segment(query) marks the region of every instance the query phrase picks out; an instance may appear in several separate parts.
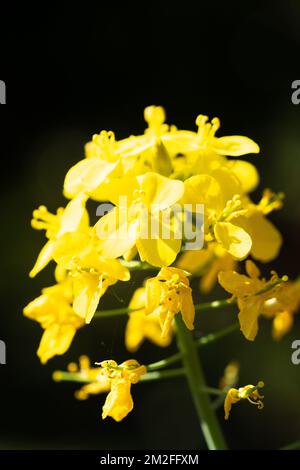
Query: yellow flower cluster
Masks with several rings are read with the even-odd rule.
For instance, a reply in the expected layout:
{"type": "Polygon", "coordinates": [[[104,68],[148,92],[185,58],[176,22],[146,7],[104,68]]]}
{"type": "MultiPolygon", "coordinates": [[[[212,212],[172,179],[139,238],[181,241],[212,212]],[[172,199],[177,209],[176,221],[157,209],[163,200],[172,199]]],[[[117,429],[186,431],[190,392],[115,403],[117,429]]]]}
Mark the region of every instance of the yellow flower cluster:
{"type": "MultiPolygon", "coordinates": [[[[38,350],[38,355],[43,363],[54,356],[67,351],[77,329],[91,322],[102,296],[112,284],[130,279],[130,264],[134,259],[159,269],[158,274],[136,290],[129,306],[130,313],[124,340],[129,351],[136,351],[146,337],[161,347],[169,345],[172,338],[174,316],[180,313],[187,328],[193,330],[195,310],[188,278],[189,273],[200,277],[200,289],[207,293],[218,279],[221,285],[238,300],[241,329],[248,339],[253,340],[257,334],[259,314],[273,318],[274,337],[278,338],[291,328],[293,316],[300,303],[299,283],[288,283],[283,287],[279,286],[278,278],[274,273],[270,281],[260,280],[258,268],[250,260],[246,262],[247,276],[235,272],[238,262],[250,256],[259,262],[269,262],[277,256],[282,242],[281,235],[267,217],[270,212],[282,206],[282,195],[266,190],[258,204],[252,201],[249,194],[258,186],[259,177],[256,169],[251,163],[235,157],[259,153],[259,147],[253,140],[239,135],[216,137],[221,122],[215,117],[210,123],[207,116],[199,115],[196,120],[197,130],[191,131],[178,129],[165,123],[165,113],[162,107],[150,106],[145,109],[144,116],[148,126],[143,135],[117,140],[113,132],[101,131],[85,146],[85,158],[73,166],[66,175],[62,192],[70,201],[53,215],[44,205],[33,211],[32,228],[45,230],[47,241],[42,249],[29,276],[34,277],[51,261],[56,262],[55,275],[57,284],[42,291],[42,295],[28,304],[23,311],[26,316],[39,322],[45,331],[38,350]],[[172,211],[174,206],[187,207],[194,218],[200,205],[204,205],[204,222],[201,228],[204,242],[203,248],[182,253],[185,241],[184,235],[178,236],[177,219],[172,211]],[[86,207],[89,199],[112,204],[113,208],[92,225],[86,207]],[[156,228],[155,237],[149,229],[156,228]]],[[[130,388],[146,370],[134,360],[118,365],[113,361],[101,363],[96,380],[83,388],[79,395],[110,390],[103,411],[103,417],[110,415],[119,422],[132,408],[130,388]]],[[[226,407],[244,397],[242,392],[230,392],[226,407]]],[[[256,398],[256,390],[246,396],[256,398]]]]}

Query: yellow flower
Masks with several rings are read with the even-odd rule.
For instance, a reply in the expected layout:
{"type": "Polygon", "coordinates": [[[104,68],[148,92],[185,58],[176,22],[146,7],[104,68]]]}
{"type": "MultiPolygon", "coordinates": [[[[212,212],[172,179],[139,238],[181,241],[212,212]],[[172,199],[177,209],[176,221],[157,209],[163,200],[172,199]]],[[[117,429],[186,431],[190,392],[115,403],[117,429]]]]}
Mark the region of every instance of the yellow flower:
{"type": "Polygon", "coordinates": [[[249,201],[247,205],[247,211],[234,221],[250,235],[252,241],[251,254],[253,258],[263,262],[269,262],[277,257],[282,244],[282,237],[280,233],[277,229],[265,216],[274,210],[281,209],[283,196],[280,192],[277,196],[269,190],[265,190],[261,201],[256,205],[249,201]]]}
{"type": "Polygon", "coordinates": [[[83,326],[84,322],[74,311],[72,307],[72,290],[69,281],[65,281],[56,285],[46,288],[42,290],[42,295],[29,303],[24,309],[24,315],[29,318],[38,321],[43,329],[45,330],[38,349],[37,354],[43,364],[44,364],[51,358],[56,355],[61,355],[65,353],[70,346],[77,329],[83,326]]]}
{"type": "Polygon", "coordinates": [[[294,316],[300,307],[300,281],[299,279],[293,282],[291,281],[285,283],[275,297],[270,298],[265,301],[262,308],[262,314],[268,318],[273,318],[273,325],[272,332],[274,340],[279,340],[292,329],[294,321],[294,316]]]}
{"type": "Polygon", "coordinates": [[[98,306],[100,299],[104,294],[109,286],[115,284],[118,280],[125,281],[130,280],[130,273],[126,267],[122,266],[119,260],[113,259],[106,259],[99,255],[97,251],[97,243],[89,233],[66,233],[57,240],[54,245],[53,257],[60,267],[67,271],[68,276],[72,282],[73,294],[74,298],[73,303],[73,310],[89,324],[98,306]]]}
{"type": "Polygon", "coordinates": [[[74,232],[80,229],[83,230],[88,227],[88,214],[85,208],[85,204],[87,198],[85,194],[81,193],[73,200],[68,203],[65,209],[59,208],[56,215],[50,213],[45,206],[41,206],[33,212],[32,227],[39,230],[46,230],[46,235],[49,240],[42,249],[35,264],[30,273],[30,277],[34,277],[38,273],[53,259],[54,241],[67,232],[74,232]]]}
{"type": "Polygon", "coordinates": [[[154,314],[159,316],[162,330],[162,336],[165,337],[170,333],[174,316],[180,312],[186,327],[191,331],[194,327],[195,310],[192,297],[192,291],[189,285],[189,281],[187,277],[188,273],[180,269],[171,267],[166,267],[161,269],[157,276],[146,281],[146,310],[147,314],[154,314]]]}
{"type": "Polygon", "coordinates": [[[101,242],[99,246],[102,255],[111,258],[116,258],[126,253],[136,245],[139,254],[142,261],[146,261],[155,266],[162,266],[171,264],[174,260],[181,247],[181,239],[174,234],[174,217],[169,217],[171,208],[183,195],[184,187],[183,182],[176,180],[172,180],[152,172],[141,176],[112,181],[107,193],[108,199],[117,206],[97,222],[94,229],[101,242]]]}
{"type": "Polygon", "coordinates": [[[134,352],[139,348],[144,339],[148,339],[157,345],[157,346],[164,347],[168,346],[171,342],[172,338],[172,332],[170,331],[166,336],[162,336],[162,332],[158,315],[154,313],[147,315],[146,312],[146,289],[143,286],[135,291],[129,305],[129,309],[135,310],[129,313],[129,318],[126,326],[125,337],[125,343],[128,350],[134,352]]]}
{"type": "Polygon", "coordinates": [[[97,195],[107,179],[113,177],[122,176],[123,170],[120,158],[120,154],[117,150],[117,144],[115,141],[115,137],[113,132],[102,131],[99,135],[95,134],[92,141],[86,145],[86,158],[80,161],[69,170],[65,178],[64,185],[64,195],[69,198],[73,198],[79,193],[84,192],[94,199],[102,199],[97,195]]]}
{"type": "Polygon", "coordinates": [[[71,198],[83,191],[88,194],[92,198],[98,200],[106,200],[106,186],[111,178],[121,178],[127,174],[136,175],[142,174],[150,170],[161,172],[162,174],[169,175],[172,171],[171,161],[167,151],[163,143],[164,135],[169,132],[169,126],[164,124],[165,113],[162,107],[150,106],[145,109],[144,115],[149,126],[144,135],[136,137],[132,136],[116,142],[114,133],[111,131],[103,131],[99,134],[95,134],[91,142],[87,143],[85,148],[86,158],[74,165],[67,173],[64,184],[64,193],[66,197],[71,198]]]}
{"type": "Polygon", "coordinates": [[[216,243],[211,242],[208,247],[200,250],[185,251],[176,263],[176,267],[187,271],[198,276],[200,276],[199,285],[201,292],[206,293],[210,292],[216,283],[218,278],[218,275],[220,271],[234,270],[237,264],[233,257],[224,249],[216,243]]]}
{"type": "Polygon", "coordinates": [[[131,394],[131,384],[135,384],[139,381],[141,376],[147,373],[146,367],[141,365],[136,360],[128,360],[119,365],[114,361],[110,360],[101,362],[100,365],[109,379],[111,380],[111,385],[110,392],[107,397],[103,408],[102,417],[104,420],[107,416],[111,417],[118,422],[125,418],[129,412],[133,409],[133,402],[131,394]]]}
{"type": "Polygon", "coordinates": [[[53,377],[55,381],[63,381],[65,373],[76,381],[82,381],[87,382],[82,388],[75,392],[75,397],[80,400],[85,400],[90,395],[109,392],[103,407],[102,417],[104,420],[107,416],[111,416],[114,420],[118,422],[125,418],[129,412],[133,409],[133,402],[131,394],[131,385],[136,383],[140,380],[141,376],[147,373],[146,367],[139,364],[135,359],[128,360],[118,365],[115,361],[111,360],[102,361],[101,363],[96,363],[97,367],[90,367],[90,359],[86,356],[81,356],[79,360],[79,369],[76,363],[69,364],[67,373],[59,371],[54,372],[53,377]]]}
{"type": "Polygon", "coordinates": [[[257,144],[252,140],[246,137],[237,135],[216,138],[215,135],[216,131],[220,128],[220,120],[217,118],[213,118],[209,124],[208,120],[208,116],[202,115],[198,115],[196,122],[197,127],[198,125],[197,141],[200,149],[209,149],[220,155],[239,156],[251,153],[259,153],[260,150],[257,144]]]}
{"type": "Polygon", "coordinates": [[[262,409],[264,406],[262,400],[264,396],[259,394],[258,389],[264,387],[264,382],[261,381],[260,380],[256,386],[250,385],[245,386],[238,389],[232,388],[228,391],[225,399],[224,406],[225,416],[225,420],[228,420],[232,405],[238,402],[243,399],[247,399],[250,403],[256,405],[258,409],[262,409]]]}
{"type": "Polygon", "coordinates": [[[245,337],[249,340],[254,340],[258,331],[258,319],[263,310],[264,303],[269,299],[273,298],[277,298],[279,292],[284,286],[279,285],[288,278],[284,277],[280,279],[275,272],[269,281],[260,278],[260,272],[256,265],[251,260],[246,260],[246,268],[247,276],[238,273],[234,271],[224,271],[219,273],[218,280],[222,287],[236,297],[239,309],[239,320],[241,329],[245,337]]]}
{"type": "Polygon", "coordinates": [[[233,257],[240,260],[248,256],[251,249],[252,243],[250,235],[240,226],[236,223],[236,219],[246,211],[239,195],[240,189],[238,183],[233,176],[227,171],[219,169],[218,176],[222,184],[214,177],[207,175],[201,175],[190,177],[184,182],[185,190],[184,196],[181,200],[181,204],[190,204],[192,212],[196,212],[197,208],[196,204],[204,204],[205,216],[204,226],[205,238],[206,242],[217,241],[219,245],[233,257]]]}

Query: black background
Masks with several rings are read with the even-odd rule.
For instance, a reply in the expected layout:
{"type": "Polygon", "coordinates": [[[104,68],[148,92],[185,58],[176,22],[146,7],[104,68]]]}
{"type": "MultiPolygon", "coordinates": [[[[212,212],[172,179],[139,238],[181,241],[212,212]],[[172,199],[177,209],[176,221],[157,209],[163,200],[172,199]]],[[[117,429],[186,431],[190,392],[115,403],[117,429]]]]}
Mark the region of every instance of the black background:
{"type": "MultiPolygon", "coordinates": [[[[260,190],[264,187],[285,191],[287,198],[285,209],[271,217],[283,232],[285,243],[280,256],[272,265],[280,272],[296,276],[299,270],[299,235],[300,107],[291,103],[291,82],[300,78],[299,61],[300,35],[300,4],[297,0],[246,2],[181,2],[141,3],[137,6],[130,2],[119,5],[83,2],[34,6],[13,4],[1,15],[0,46],[0,78],[7,84],[7,104],[0,107],[1,205],[1,299],[0,338],[7,343],[7,366],[0,366],[0,448],[5,449],[121,449],[154,448],[192,449],[204,447],[186,385],[179,378],[168,382],[139,385],[134,389],[135,409],[126,420],[118,424],[100,419],[103,396],[81,403],[73,400],[74,385],[52,383],[51,374],[55,368],[63,368],[82,353],[88,353],[94,361],[112,357],[119,361],[129,356],[123,345],[124,319],[96,321],[78,333],[69,352],[42,368],[35,354],[41,333],[39,326],[22,317],[22,308],[45,286],[53,282],[51,267],[34,279],[29,281],[28,273],[44,239],[30,228],[31,210],[43,202],[53,212],[58,205],[65,204],[61,191],[64,176],[68,168],[83,156],[83,146],[96,131],[113,129],[118,139],[144,130],[143,108],[151,104],[163,105],[167,109],[168,121],[184,128],[192,128],[198,113],[221,117],[221,135],[235,134],[248,135],[261,145],[261,156],[252,156],[262,175],[260,190]]],[[[209,383],[215,385],[230,358],[238,358],[242,364],[241,382],[250,383],[262,378],[267,382],[265,411],[259,413],[247,405],[235,408],[231,421],[223,426],[231,448],[276,448],[300,437],[299,377],[300,369],[290,364],[290,343],[299,336],[299,324],[279,345],[270,339],[270,325],[263,322],[261,331],[254,345],[249,343],[237,334],[202,352],[209,383]]],[[[128,302],[137,282],[136,276],[125,290],[113,289],[102,302],[106,308],[128,302]]],[[[236,314],[219,313],[199,318],[200,330],[205,333],[228,323],[236,314]]],[[[164,352],[146,343],[136,356],[146,363],[166,356],[175,346],[164,352]]],[[[218,289],[214,296],[225,296],[218,289]]]]}

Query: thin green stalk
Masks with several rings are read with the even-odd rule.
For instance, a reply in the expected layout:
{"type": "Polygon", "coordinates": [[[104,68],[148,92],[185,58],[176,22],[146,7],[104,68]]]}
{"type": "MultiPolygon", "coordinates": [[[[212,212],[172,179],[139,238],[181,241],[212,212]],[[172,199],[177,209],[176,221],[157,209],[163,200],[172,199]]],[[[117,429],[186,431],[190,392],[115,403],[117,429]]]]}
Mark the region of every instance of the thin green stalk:
{"type": "Polygon", "coordinates": [[[131,271],[140,271],[149,270],[156,271],[160,268],[157,268],[153,266],[146,262],[144,262],[133,260],[132,261],[120,260],[121,264],[125,267],[126,267],[131,271]]]}
{"type": "Polygon", "coordinates": [[[147,368],[148,370],[149,371],[158,370],[166,367],[176,362],[180,361],[182,356],[180,352],[178,352],[171,356],[170,356],[165,359],[158,361],[154,363],[149,364],[147,368]]]}
{"type": "Polygon", "coordinates": [[[213,333],[208,334],[195,342],[198,347],[200,347],[208,344],[222,338],[223,337],[231,333],[232,332],[237,331],[240,327],[239,323],[237,322],[236,322],[223,329],[213,333]]]}
{"type": "Polygon", "coordinates": [[[209,302],[197,304],[195,304],[195,311],[206,310],[212,309],[216,309],[228,306],[233,305],[237,302],[236,301],[235,299],[220,299],[222,300],[217,300],[209,302]]]}
{"type": "Polygon", "coordinates": [[[221,430],[208,395],[203,389],[206,385],[204,376],[198,355],[197,347],[194,342],[191,334],[187,329],[179,315],[177,315],[175,319],[176,320],[178,345],[182,355],[183,363],[186,373],[187,380],[200,423],[207,445],[210,450],[218,450],[227,449],[227,447],[221,430]]]}
{"type": "Polygon", "coordinates": [[[163,379],[177,377],[185,375],[185,371],[182,367],[177,369],[173,369],[162,371],[158,371],[148,372],[143,376],[142,376],[140,380],[141,382],[148,381],[158,380],[163,379]]]}
{"type": "Polygon", "coordinates": [[[224,396],[227,393],[222,390],[212,387],[204,386],[206,387],[202,387],[202,391],[205,392],[210,395],[214,395],[219,397],[223,399],[221,400],[224,400],[224,396]]]}
{"type": "Polygon", "coordinates": [[[123,307],[123,308],[108,310],[96,311],[94,315],[94,318],[105,318],[123,315],[124,314],[130,314],[128,313],[138,310],[136,309],[131,309],[127,307],[123,307]]]}

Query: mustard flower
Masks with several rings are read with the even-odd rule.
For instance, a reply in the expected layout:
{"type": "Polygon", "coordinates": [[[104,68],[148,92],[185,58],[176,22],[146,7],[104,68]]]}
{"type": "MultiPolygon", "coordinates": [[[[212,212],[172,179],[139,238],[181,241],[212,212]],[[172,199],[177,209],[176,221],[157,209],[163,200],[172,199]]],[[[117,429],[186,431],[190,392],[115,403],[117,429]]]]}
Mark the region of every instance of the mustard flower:
{"type": "Polygon", "coordinates": [[[83,230],[88,227],[88,214],[85,208],[87,197],[84,193],[80,193],[73,200],[69,202],[65,208],[59,208],[56,215],[49,212],[45,206],[41,206],[33,212],[33,218],[31,224],[33,228],[40,230],[46,230],[46,235],[49,240],[44,246],[41,251],[34,266],[30,272],[30,277],[34,277],[38,273],[53,259],[54,241],[64,234],[70,232],[75,232],[80,229],[83,230]]]}
{"type": "Polygon", "coordinates": [[[300,280],[298,279],[295,281],[287,281],[276,294],[276,296],[270,298],[265,301],[262,307],[262,314],[268,318],[273,319],[272,332],[274,340],[279,340],[292,329],[294,321],[294,316],[300,308],[300,280]]]}
{"type": "Polygon", "coordinates": [[[126,253],[135,246],[142,261],[146,261],[155,266],[163,266],[171,264],[175,259],[181,247],[181,239],[174,233],[174,218],[170,212],[173,205],[182,197],[184,190],[184,184],[180,181],[167,178],[152,172],[141,176],[130,178],[124,178],[120,181],[116,180],[112,182],[107,192],[107,198],[117,206],[95,224],[94,230],[101,241],[99,245],[102,255],[111,258],[116,258],[126,253]]]}
{"type": "Polygon", "coordinates": [[[106,259],[99,255],[97,251],[97,245],[90,233],[67,233],[62,236],[55,242],[53,256],[55,260],[61,268],[65,270],[66,274],[72,283],[73,299],[73,310],[89,324],[98,306],[100,299],[104,294],[109,286],[115,284],[118,280],[125,281],[130,280],[130,273],[128,269],[122,265],[120,261],[116,259],[106,259]]]}
{"type": "Polygon", "coordinates": [[[146,281],[146,312],[149,314],[155,314],[159,316],[162,330],[162,336],[165,337],[170,333],[174,316],[180,312],[186,327],[191,331],[194,327],[195,310],[192,297],[192,291],[189,285],[188,273],[180,269],[171,267],[161,269],[157,276],[146,281]]]}
{"type": "Polygon", "coordinates": [[[170,331],[163,337],[161,329],[159,315],[153,313],[147,315],[146,308],[146,287],[141,287],[135,291],[129,305],[129,309],[134,311],[129,312],[129,318],[126,326],[125,337],[125,343],[128,350],[134,352],[139,348],[144,339],[148,339],[157,345],[157,346],[164,347],[168,346],[171,342],[172,338],[172,332],[170,331]]]}
{"type": "Polygon", "coordinates": [[[55,355],[63,355],[69,348],[76,332],[80,328],[84,325],[83,319],[77,315],[72,306],[72,289],[69,281],[64,281],[55,285],[42,290],[42,295],[30,302],[24,309],[24,315],[29,318],[39,322],[44,331],[37,353],[43,365],[55,355]]]}
{"type": "Polygon", "coordinates": [[[104,372],[111,381],[110,390],[103,407],[102,418],[104,419],[108,416],[112,417],[115,421],[120,421],[126,417],[129,412],[133,410],[133,400],[131,394],[131,385],[137,383],[142,375],[146,374],[147,371],[145,366],[141,365],[135,360],[128,360],[119,365],[114,360],[104,361],[99,364],[103,368],[104,372]]]}
{"type": "Polygon", "coordinates": [[[258,389],[264,387],[264,382],[260,381],[256,386],[250,385],[245,386],[238,389],[232,388],[228,391],[224,402],[225,420],[228,420],[232,405],[244,399],[249,400],[247,401],[254,405],[259,409],[262,409],[264,406],[262,399],[265,397],[259,393],[258,389]]]}
{"type": "Polygon", "coordinates": [[[285,275],[281,280],[274,271],[270,280],[260,279],[260,272],[256,265],[250,260],[246,260],[246,271],[247,275],[243,275],[233,271],[223,271],[219,273],[218,280],[222,287],[236,297],[239,309],[239,320],[241,329],[245,337],[249,340],[254,340],[258,331],[258,319],[263,310],[264,304],[268,299],[277,298],[282,288],[281,282],[288,280],[285,275]]]}

